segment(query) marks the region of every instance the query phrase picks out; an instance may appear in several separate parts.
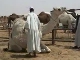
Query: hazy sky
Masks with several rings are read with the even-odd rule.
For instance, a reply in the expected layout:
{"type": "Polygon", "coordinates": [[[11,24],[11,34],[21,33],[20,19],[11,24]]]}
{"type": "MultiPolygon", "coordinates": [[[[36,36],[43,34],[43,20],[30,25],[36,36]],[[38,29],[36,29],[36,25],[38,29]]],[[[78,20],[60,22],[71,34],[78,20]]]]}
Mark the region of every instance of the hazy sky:
{"type": "Polygon", "coordinates": [[[37,14],[41,12],[42,11],[46,11],[47,12],[51,11],[53,7],[60,7],[64,6],[62,7],[73,8],[80,8],[80,0],[0,0],[0,15],[9,15],[13,13],[22,14],[27,14],[29,11],[29,7],[32,6],[35,8],[35,13],[37,13],[37,14]]]}

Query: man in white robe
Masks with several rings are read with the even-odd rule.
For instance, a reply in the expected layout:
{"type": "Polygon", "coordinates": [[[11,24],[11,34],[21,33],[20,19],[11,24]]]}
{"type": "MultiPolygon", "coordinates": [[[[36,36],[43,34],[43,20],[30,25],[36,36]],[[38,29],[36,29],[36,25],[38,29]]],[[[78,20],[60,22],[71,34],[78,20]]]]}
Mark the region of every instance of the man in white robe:
{"type": "Polygon", "coordinates": [[[34,13],[34,9],[32,8],[30,8],[30,12],[27,17],[27,20],[25,25],[25,29],[28,29],[27,44],[27,51],[31,57],[31,53],[35,54],[33,55],[36,56],[36,52],[41,52],[40,43],[40,32],[39,34],[40,30],[40,22],[37,15],[34,13]]]}

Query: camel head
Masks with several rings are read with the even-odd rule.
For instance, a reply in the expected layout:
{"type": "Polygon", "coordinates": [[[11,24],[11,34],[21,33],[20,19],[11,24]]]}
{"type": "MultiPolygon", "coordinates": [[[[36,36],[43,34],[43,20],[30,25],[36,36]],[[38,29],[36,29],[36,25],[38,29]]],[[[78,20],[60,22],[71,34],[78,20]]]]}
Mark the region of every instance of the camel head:
{"type": "Polygon", "coordinates": [[[65,7],[61,7],[59,8],[53,8],[52,12],[51,10],[50,13],[51,11],[51,16],[57,17],[63,13],[65,10],[66,12],[66,8],[65,7]]]}
{"type": "Polygon", "coordinates": [[[41,23],[45,24],[49,22],[50,20],[51,15],[50,17],[50,15],[42,11],[38,16],[39,19],[41,23]]]}
{"type": "Polygon", "coordinates": [[[8,17],[8,19],[13,21],[17,18],[19,18],[19,16],[18,15],[13,13],[13,14],[8,17]]]}

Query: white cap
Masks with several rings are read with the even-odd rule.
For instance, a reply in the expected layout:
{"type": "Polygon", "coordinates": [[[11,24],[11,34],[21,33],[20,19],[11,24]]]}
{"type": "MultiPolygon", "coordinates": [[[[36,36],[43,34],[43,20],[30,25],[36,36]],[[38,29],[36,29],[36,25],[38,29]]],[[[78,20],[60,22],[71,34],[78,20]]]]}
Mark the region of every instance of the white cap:
{"type": "Polygon", "coordinates": [[[32,8],[35,9],[33,7],[30,7],[30,9],[32,8]]]}

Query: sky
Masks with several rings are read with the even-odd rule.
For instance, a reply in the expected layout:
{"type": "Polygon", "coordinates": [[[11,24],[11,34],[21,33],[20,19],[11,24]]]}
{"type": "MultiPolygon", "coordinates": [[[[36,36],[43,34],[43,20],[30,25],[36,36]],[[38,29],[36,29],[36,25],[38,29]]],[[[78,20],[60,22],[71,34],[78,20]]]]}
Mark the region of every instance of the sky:
{"type": "Polygon", "coordinates": [[[73,8],[78,9],[76,8],[80,8],[80,0],[0,0],[0,16],[3,15],[9,15],[13,13],[20,14],[25,14],[29,13],[29,9],[31,6],[34,7],[36,15],[37,14],[38,14],[42,11],[48,12],[52,10],[54,6],[55,7],[66,7],[68,9],[73,8]]]}

